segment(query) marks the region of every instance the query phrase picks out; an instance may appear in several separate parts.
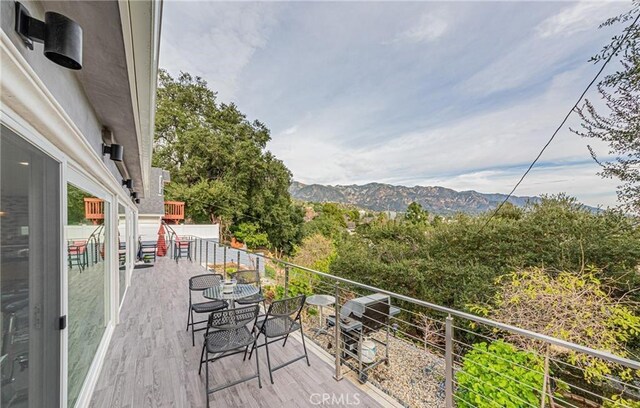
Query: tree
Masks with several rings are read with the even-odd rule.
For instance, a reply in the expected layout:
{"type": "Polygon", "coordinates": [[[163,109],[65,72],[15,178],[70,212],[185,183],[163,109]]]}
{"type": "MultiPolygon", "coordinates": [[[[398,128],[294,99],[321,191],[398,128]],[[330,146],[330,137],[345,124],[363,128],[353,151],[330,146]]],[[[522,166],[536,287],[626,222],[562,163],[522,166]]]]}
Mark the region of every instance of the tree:
{"type": "Polygon", "coordinates": [[[404,217],[404,220],[414,225],[421,226],[427,225],[429,221],[429,215],[428,211],[424,210],[420,204],[416,202],[411,202],[407,208],[407,211],[404,217]]]}
{"type": "Polygon", "coordinates": [[[84,198],[92,197],[92,194],[87,193],[71,184],[67,184],[67,206],[68,210],[67,221],[67,225],[80,225],[88,222],[85,217],[85,209],[84,198]]]}
{"type": "MultiPolygon", "coordinates": [[[[604,283],[596,277],[596,271],[589,268],[584,272],[574,273],[563,271],[555,272],[539,268],[530,268],[520,270],[496,279],[495,283],[500,289],[487,308],[481,307],[472,308],[473,311],[490,317],[497,321],[590,347],[599,350],[606,350],[623,357],[628,356],[627,344],[633,339],[640,336],[640,316],[634,314],[633,309],[636,305],[627,301],[623,298],[614,299],[604,283]]],[[[548,349],[554,355],[566,357],[572,365],[580,367],[586,380],[601,379],[615,370],[619,371],[622,368],[587,355],[557,347],[548,349]]],[[[525,349],[534,349],[541,345],[532,339],[513,334],[508,336],[509,341],[525,349]]]]}
{"type": "MultiPolygon", "coordinates": [[[[604,47],[601,53],[591,58],[594,63],[602,62],[612,56],[621,55],[622,69],[606,76],[598,85],[599,94],[606,104],[606,113],[598,112],[593,103],[588,100],[577,110],[582,121],[581,130],[572,130],[580,136],[603,140],[609,145],[609,154],[616,157],[610,161],[603,161],[598,158],[593,148],[589,146],[592,157],[602,168],[600,175],[606,178],[617,179],[622,183],[618,188],[618,198],[625,210],[640,214],[640,25],[629,25],[624,29],[622,34],[614,37],[610,43],[604,47]]],[[[608,19],[601,27],[620,24],[635,20],[640,12],[640,0],[634,0],[632,10],[619,16],[608,19]]]]}
{"type": "Polygon", "coordinates": [[[233,232],[234,236],[240,241],[244,243],[250,249],[254,249],[268,245],[268,237],[266,233],[260,231],[258,225],[254,223],[244,222],[236,226],[233,232]]]}
{"type": "Polygon", "coordinates": [[[160,70],[157,97],[156,125],[153,164],[171,171],[172,182],[165,191],[168,198],[186,202],[185,211],[187,217],[196,222],[220,222],[223,237],[228,238],[233,225],[248,223],[255,224],[259,231],[266,234],[272,248],[289,252],[301,238],[302,209],[292,203],[288,190],[293,176],[285,165],[265,148],[271,134],[266,126],[258,121],[249,121],[234,104],[217,103],[215,94],[201,78],[182,73],[174,80],[166,71],[160,70]]]}
{"type": "Polygon", "coordinates": [[[303,234],[305,237],[320,234],[328,238],[339,240],[346,231],[347,224],[344,217],[349,215],[348,211],[343,211],[338,204],[332,203],[318,203],[314,205],[314,211],[318,214],[310,221],[305,223],[303,227],[303,234]]]}
{"type": "MultiPolygon", "coordinates": [[[[465,310],[469,304],[487,301],[496,293],[495,278],[513,272],[515,268],[538,267],[560,270],[579,271],[586,265],[595,265],[597,278],[610,282],[614,290],[613,297],[617,299],[640,285],[640,275],[635,271],[640,262],[640,231],[633,220],[616,210],[594,211],[579,204],[575,199],[564,196],[542,197],[540,202],[530,204],[521,211],[506,211],[485,228],[480,230],[490,213],[477,217],[460,214],[427,229],[416,228],[410,224],[376,221],[358,226],[356,234],[344,238],[337,247],[337,256],[331,265],[331,272],[340,276],[431,302],[465,310]]],[[[640,302],[640,290],[626,296],[640,302]]]]}
{"type": "Polygon", "coordinates": [[[302,266],[322,272],[329,273],[329,266],[335,257],[336,255],[336,248],[334,242],[330,239],[320,234],[316,234],[304,238],[299,246],[296,247],[292,261],[293,264],[302,266]]]}

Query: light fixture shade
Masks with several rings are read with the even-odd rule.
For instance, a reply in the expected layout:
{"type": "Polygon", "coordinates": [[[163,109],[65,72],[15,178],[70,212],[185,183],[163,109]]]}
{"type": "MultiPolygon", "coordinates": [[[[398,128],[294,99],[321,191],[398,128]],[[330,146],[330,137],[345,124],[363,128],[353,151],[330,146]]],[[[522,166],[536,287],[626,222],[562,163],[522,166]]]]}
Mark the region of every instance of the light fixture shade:
{"type": "Polygon", "coordinates": [[[138,195],[137,192],[133,192],[132,191],[131,196],[133,199],[138,199],[138,195]]]}
{"type": "Polygon", "coordinates": [[[123,159],[124,149],[122,145],[112,143],[110,146],[104,145],[103,143],[103,152],[102,150],[103,155],[109,154],[112,161],[116,161],[119,162],[123,161],[123,159]]]}
{"type": "Polygon", "coordinates": [[[82,63],[83,31],[79,24],[65,16],[54,12],[45,12],[45,28],[44,51],[45,56],[57,64],[69,69],[78,70],[82,69],[82,63]]]}
{"type": "Polygon", "coordinates": [[[58,13],[52,12],[46,12],[44,21],[33,18],[25,7],[21,3],[15,2],[15,29],[28,48],[34,50],[34,42],[44,43],[44,53],[46,57],[57,64],[69,69],[78,70],[82,68],[82,62],[83,34],[82,29],[79,24],[67,17],[58,13]]]}
{"type": "Polygon", "coordinates": [[[123,179],[122,182],[123,186],[124,186],[129,189],[130,189],[134,186],[133,185],[132,179],[123,179]]]}
{"type": "Polygon", "coordinates": [[[141,203],[140,202],[140,199],[138,198],[137,198],[133,201],[137,204],[141,203]]]}

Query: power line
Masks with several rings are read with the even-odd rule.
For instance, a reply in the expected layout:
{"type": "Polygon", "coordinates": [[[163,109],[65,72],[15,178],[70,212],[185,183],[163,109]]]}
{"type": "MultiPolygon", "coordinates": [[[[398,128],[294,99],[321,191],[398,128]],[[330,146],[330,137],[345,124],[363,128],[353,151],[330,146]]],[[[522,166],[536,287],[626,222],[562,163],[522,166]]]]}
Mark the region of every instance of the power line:
{"type": "Polygon", "coordinates": [[[565,116],[550,138],[543,147],[516,184],[504,200],[499,205],[483,225],[478,232],[479,234],[486,227],[499,211],[507,202],[535,165],[545,151],[565,124],[571,114],[575,111],[582,100],[591,87],[597,80],[607,65],[618,52],[620,48],[625,41],[640,18],[640,12],[633,22],[628,28],[624,36],[614,48],[611,53],[595,76],[580,95],[578,99],[565,116]]]}

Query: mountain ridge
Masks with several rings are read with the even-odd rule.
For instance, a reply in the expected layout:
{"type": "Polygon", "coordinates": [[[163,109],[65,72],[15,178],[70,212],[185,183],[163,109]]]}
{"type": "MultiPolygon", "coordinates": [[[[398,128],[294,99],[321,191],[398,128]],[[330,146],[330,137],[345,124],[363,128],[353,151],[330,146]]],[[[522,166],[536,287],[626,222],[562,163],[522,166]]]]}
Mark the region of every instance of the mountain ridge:
{"type": "MultiPolygon", "coordinates": [[[[411,187],[374,182],[361,185],[354,184],[348,185],[337,185],[305,184],[294,180],[289,189],[293,198],[301,201],[322,202],[334,202],[353,205],[375,211],[383,211],[387,210],[401,212],[406,211],[407,206],[412,202],[416,202],[431,213],[445,215],[461,212],[473,214],[481,213],[494,208],[508,196],[506,194],[494,193],[481,193],[474,190],[459,191],[439,186],[422,186],[418,185],[411,187]]],[[[540,197],[522,196],[513,196],[508,199],[513,204],[520,207],[525,205],[529,202],[540,202],[540,197]]]]}

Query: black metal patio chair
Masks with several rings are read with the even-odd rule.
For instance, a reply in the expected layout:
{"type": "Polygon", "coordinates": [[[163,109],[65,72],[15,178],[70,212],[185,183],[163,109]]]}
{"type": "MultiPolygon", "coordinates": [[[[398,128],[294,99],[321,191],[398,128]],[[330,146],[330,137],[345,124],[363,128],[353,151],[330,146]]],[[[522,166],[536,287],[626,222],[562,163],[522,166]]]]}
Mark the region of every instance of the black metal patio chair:
{"type": "Polygon", "coordinates": [[[69,269],[72,269],[73,265],[77,265],[81,272],[88,266],[87,245],[85,241],[68,241],[68,261],[69,269]]]}
{"type": "Polygon", "coordinates": [[[259,272],[258,270],[241,270],[243,271],[238,271],[233,274],[233,278],[235,278],[238,284],[251,284],[256,285],[259,290],[259,292],[254,295],[238,299],[235,302],[240,305],[246,305],[257,304],[262,303],[265,311],[267,310],[265,301],[265,297],[263,296],[262,291],[259,272]]]}
{"type": "Polygon", "coordinates": [[[310,366],[304,338],[301,317],[301,312],[306,300],[306,295],[301,295],[296,297],[283,299],[272,302],[266,314],[262,320],[258,321],[256,328],[258,332],[255,342],[249,354],[249,359],[251,359],[253,351],[264,346],[266,351],[270,380],[274,384],[272,372],[277,370],[295,362],[301,359],[305,358],[308,366],[310,366]],[[290,334],[298,330],[300,331],[304,354],[277,366],[272,368],[271,365],[268,345],[283,339],[283,346],[285,346],[290,334]],[[258,339],[261,333],[264,337],[264,344],[258,344],[258,339]]]}
{"type": "Polygon", "coordinates": [[[195,346],[195,331],[201,331],[206,329],[206,327],[195,329],[195,325],[203,323],[207,323],[208,320],[194,321],[194,313],[209,313],[223,309],[228,308],[228,302],[223,300],[212,300],[203,302],[195,303],[192,302],[192,292],[201,292],[211,287],[220,285],[223,275],[207,273],[207,274],[198,275],[194,276],[189,279],[189,311],[186,331],[191,327],[192,334],[192,345],[195,346]]]}
{"type": "Polygon", "coordinates": [[[185,258],[192,262],[191,252],[192,250],[192,240],[176,237],[174,244],[174,258],[177,264],[180,259],[185,258]]]}
{"type": "Polygon", "coordinates": [[[259,312],[258,304],[245,307],[217,311],[210,313],[204,339],[199,368],[199,376],[201,373],[202,365],[205,364],[207,408],[210,406],[209,395],[216,392],[253,379],[257,377],[259,388],[262,388],[260,373],[259,359],[256,350],[256,371],[254,375],[248,376],[211,389],[209,387],[209,364],[226,357],[242,353],[246,354],[249,347],[255,345],[256,339],[255,329],[259,312]]]}

